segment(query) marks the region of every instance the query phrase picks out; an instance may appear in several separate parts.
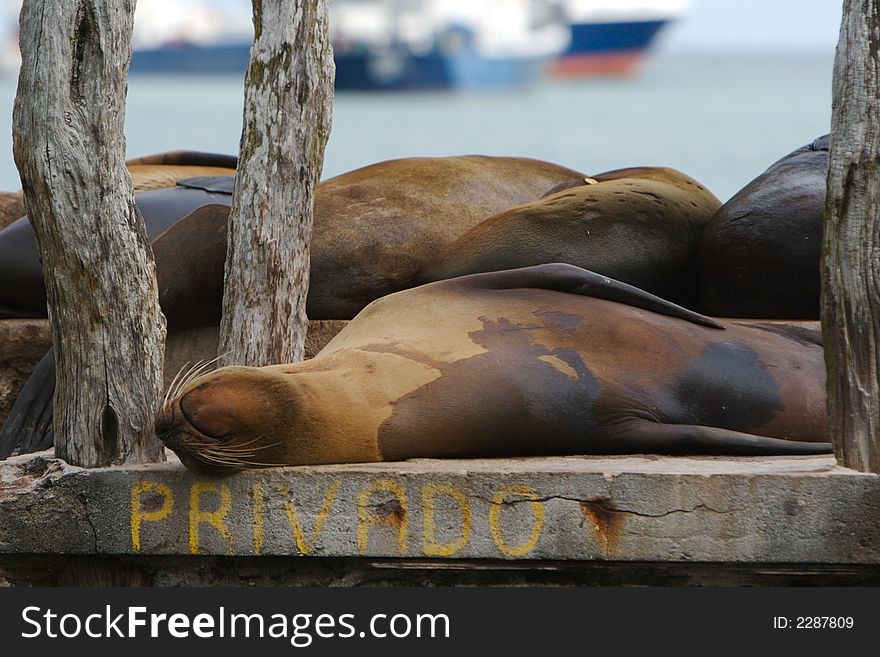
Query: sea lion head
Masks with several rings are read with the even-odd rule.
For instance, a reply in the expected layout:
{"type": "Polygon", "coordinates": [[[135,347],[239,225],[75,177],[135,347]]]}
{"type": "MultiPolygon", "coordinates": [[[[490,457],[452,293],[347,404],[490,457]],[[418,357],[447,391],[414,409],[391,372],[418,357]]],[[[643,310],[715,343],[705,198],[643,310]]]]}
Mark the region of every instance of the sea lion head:
{"type": "Polygon", "coordinates": [[[379,460],[377,441],[377,422],[364,406],[363,375],[353,375],[352,369],[331,358],[265,367],[224,367],[203,375],[198,368],[172,384],[159,411],[155,426],[157,436],[178,455],[186,468],[208,474],[225,474],[247,469],[292,465],[315,465],[379,460]]]}
{"type": "Polygon", "coordinates": [[[210,474],[224,474],[246,469],[283,465],[282,437],[289,432],[293,411],[288,390],[284,380],[259,368],[245,367],[227,367],[197,377],[188,383],[172,386],[158,414],[155,427],[157,436],[177,454],[187,468],[210,474]]]}

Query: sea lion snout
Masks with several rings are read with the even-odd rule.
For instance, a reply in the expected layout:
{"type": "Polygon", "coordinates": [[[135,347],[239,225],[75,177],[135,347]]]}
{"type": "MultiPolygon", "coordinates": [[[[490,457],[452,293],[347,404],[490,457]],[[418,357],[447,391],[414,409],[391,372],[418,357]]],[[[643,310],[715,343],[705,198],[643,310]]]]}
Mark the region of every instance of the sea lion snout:
{"type": "Polygon", "coordinates": [[[166,446],[175,451],[187,466],[198,464],[198,469],[215,472],[241,469],[266,465],[264,451],[275,446],[264,442],[264,428],[272,422],[268,419],[273,405],[271,386],[267,388],[264,374],[256,368],[235,367],[222,369],[199,377],[186,386],[179,394],[162,407],[156,421],[156,433],[166,446]]]}
{"type": "Polygon", "coordinates": [[[247,400],[247,395],[243,396],[236,386],[217,378],[211,378],[181,395],[177,403],[181,416],[199,433],[207,437],[220,439],[232,436],[241,430],[244,419],[240,410],[241,404],[247,400]]]}

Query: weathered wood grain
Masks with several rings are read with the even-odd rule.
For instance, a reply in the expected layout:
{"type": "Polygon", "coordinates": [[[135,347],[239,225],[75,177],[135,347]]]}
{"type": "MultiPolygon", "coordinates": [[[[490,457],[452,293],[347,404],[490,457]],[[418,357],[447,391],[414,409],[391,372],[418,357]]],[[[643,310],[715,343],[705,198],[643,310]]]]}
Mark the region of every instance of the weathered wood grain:
{"type": "Polygon", "coordinates": [[[260,365],[301,360],[307,324],[305,309],[309,271],[309,244],[311,235],[314,189],[320,177],[324,148],[330,131],[334,68],[328,33],[328,0],[254,0],[255,38],[245,85],[244,121],[229,232],[219,353],[223,364],[260,365]]]}
{"type": "Polygon", "coordinates": [[[133,0],[77,1],[25,0],[21,15],[22,65],[13,116],[13,151],[43,260],[57,371],[54,423],[57,455],[70,463],[90,467],[164,460],[163,452],[154,432],[155,405],[160,389],[166,323],[159,307],[154,263],[125,163],[124,115],[134,10],[133,0]]]}

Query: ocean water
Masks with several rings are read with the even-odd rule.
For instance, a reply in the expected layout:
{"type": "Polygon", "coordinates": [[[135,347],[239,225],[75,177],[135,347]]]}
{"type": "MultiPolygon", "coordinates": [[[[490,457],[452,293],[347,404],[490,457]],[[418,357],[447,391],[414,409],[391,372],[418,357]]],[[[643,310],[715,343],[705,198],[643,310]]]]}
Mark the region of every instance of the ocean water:
{"type": "MultiPolygon", "coordinates": [[[[833,53],[811,56],[681,56],[652,58],[638,76],[622,79],[547,81],[532,89],[512,92],[464,95],[452,93],[402,94],[338,94],[335,102],[332,133],[325,156],[324,178],[375,162],[397,157],[478,154],[529,156],[558,163],[591,174],[627,166],[656,165],[675,167],[700,181],[724,201],[781,156],[830,130],[833,53]]],[[[236,153],[241,126],[243,81],[237,77],[134,76],[130,79],[126,124],[129,157],[176,149],[236,153]]],[[[11,153],[11,115],[16,83],[15,78],[0,79],[0,189],[11,190],[20,186],[11,153]]]]}

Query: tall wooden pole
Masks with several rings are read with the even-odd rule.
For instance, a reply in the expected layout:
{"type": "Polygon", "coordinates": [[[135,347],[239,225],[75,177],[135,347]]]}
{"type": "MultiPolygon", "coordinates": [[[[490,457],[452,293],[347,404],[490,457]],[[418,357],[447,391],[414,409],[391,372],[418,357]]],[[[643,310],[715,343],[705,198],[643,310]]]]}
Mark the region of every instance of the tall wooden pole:
{"type": "Polygon", "coordinates": [[[57,369],[54,420],[56,454],[71,463],[88,467],[161,460],[164,452],[154,434],[153,420],[162,380],[165,322],[159,307],[154,263],[125,163],[124,116],[134,10],[134,0],[25,0],[21,14],[22,65],[13,116],[13,149],[29,212],[42,255],[57,369]]]}
{"type": "Polygon", "coordinates": [[[255,366],[301,360],[307,324],[305,308],[309,271],[309,245],[311,234],[314,191],[321,174],[324,148],[330,132],[334,76],[334,67],[328,32],[328,0],[253,0],[255,35],[246,79],[244,121],[230,222],[219,352],[223,363],[255,366]]]}
{"type": "Polygon", "coordinates": [[[839,41],[834,68],[832,121],[822,274],[823,281],[822,318],[828,378],[829,407],[835,452],[841,465],[862,471],[880,473],[880,305],[880,13],[877,0],[845,0],[839,41]]]}

